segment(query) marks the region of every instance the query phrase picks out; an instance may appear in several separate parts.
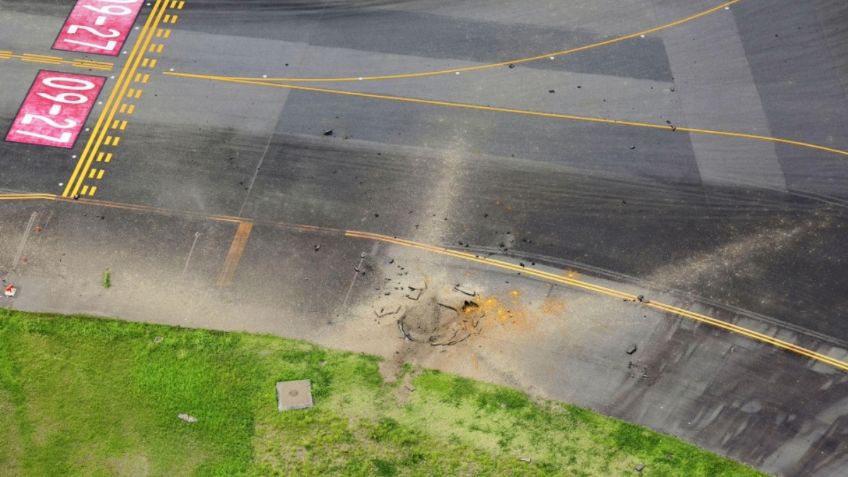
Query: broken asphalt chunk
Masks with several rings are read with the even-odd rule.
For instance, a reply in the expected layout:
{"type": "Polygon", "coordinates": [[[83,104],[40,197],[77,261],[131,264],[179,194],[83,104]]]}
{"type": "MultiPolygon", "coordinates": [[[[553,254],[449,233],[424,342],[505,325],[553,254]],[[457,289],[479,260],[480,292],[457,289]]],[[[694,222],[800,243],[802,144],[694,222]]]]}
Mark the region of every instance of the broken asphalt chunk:
{"type": "Polygon", "coordinates": [[[454,290],[466,295],[471,296],[476,296],[476,291],[470,289],[459,284],[455,284],[454,290]]]}

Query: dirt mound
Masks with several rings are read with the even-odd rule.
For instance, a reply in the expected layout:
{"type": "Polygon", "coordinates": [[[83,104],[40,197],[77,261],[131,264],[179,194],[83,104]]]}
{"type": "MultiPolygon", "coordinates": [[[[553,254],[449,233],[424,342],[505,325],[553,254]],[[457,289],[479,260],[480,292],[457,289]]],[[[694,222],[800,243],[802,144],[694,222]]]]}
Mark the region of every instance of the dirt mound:
{"type": "Polygon", "coordinates": [[[399,329],[405,338],[413,342],[429,344],[433,346],[449,346],[465,341],[471,336],[478,333],[481,320],[485,317],[485,313],[473,299],[460,298],[456,296],[441,296],[434,294],[428,294],[420,298],[415,306],[409,307],[404,315],[398,322],[399,329]]]}

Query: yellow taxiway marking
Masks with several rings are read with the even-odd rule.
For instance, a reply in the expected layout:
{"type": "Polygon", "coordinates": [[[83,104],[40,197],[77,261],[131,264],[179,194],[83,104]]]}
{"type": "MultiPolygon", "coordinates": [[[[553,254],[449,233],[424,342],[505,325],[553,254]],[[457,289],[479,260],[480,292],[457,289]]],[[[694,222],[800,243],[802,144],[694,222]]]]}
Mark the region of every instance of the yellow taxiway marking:
{"type": "Polygon", "coordinates": [[[114,67],[113,63],[82,59],[65,59],[60,57],[27,53],[17,54],[11,51],[4,50],[0,52],[0,60],[4,60],[17,59],[25,62],[46,64],[55,65],[67,65],[78,68],[92,69],[109,71],[114,67]]]}
{"type": "Polygon", "coordinates": [[[165,75],[188,78],[269,87],[364,98],[453,108],[502,113],[534,117],[595,123],[618,126],[623,126],[662,130],[672,133],[677,132],[777,143],[826,152],[848,157],[848,150],[833,148],[795,140],[759,135],[739,132],[687,127],[679,127],[667,124],[650,123],[584,116],[480,105],[467,103],[370,93],[305,86],[262,82],[251,80],[229,79],[213,76],[171,72],[164,72],[165,75]]]}
{"type": "Polygon", "coordinates": [[[222,269],[218,277],[217,285],[223,287],[230,285],[234,279],[239,263],[247,244],[253,226],[252,222],[244,221],[240,222],[228,252],[222,269]]]}
{"type": "MultiPolygon", "coordinates": [[[[130,84],[130,79],[134,77],[141,61],[142,56],[148,47],[165,11],[168,0],[157,0],[138,36],[135,43],[103,110],[100,115],[63,193],[63,197],[71,197],[77,195],[84,182],[89,168],[104,141],[106,145],[118,146],[120,137],[107,136],[108,125],[112,123],[130,84]]],[[[145,74],[142,79],[146,80],[150,76],[145,74]]]]}
{"type": "MultiPolygon", "coordinates": [[[[343,234],[348,237],[388,243],[450,257],[512,272],[606,296],[631,302],[635,305],[648,307],[672,315],[702,323],[763,343],[788,351],[848,372],[848,362],[837,359],[780,339],[728,322],[678,307],[655,301],[638,301],[638,296],[628,292],[614,289],[579,279],[577,274],[573,274],[563,271],[552,273],[488,257],[482,257],[469,253],[369,232],[336,229],[325,227],[285,223],[263,223],[264,225],[327,233],[343,234]]],[[[104,207],[165,215],[179,215],[213,221],[240,224],[227,256],[224,269],[219,276],[219,281],[229,275],[231,280],[235,272],[230,256],[241,256],[254,223],[238,217],[222,215],[215,215],[192,211],[172,210],[148,206],[90,199],[74,200],[50,194],[0,194],[0,201],[21,201],[32,200],[61,201],[73,204],[104,207]]]]}
{"type": "Polygon", "coordinates": [[[637,32],[573,48],[545,53],[533,56],[486,64],[463,67],[420,72],[370,76],[363,75],[340,77],[287,77],[267,78],[245,77],[232,77],[232,79],[254,80],[266,82],[341,82],[407,79],[462,73],[484,70],[544,60],[552,60],[559,57],[611,45],[625,41],[636,39],[690,22],[726,9],[742,0],[730,0],[708,9],[663,25],[658,26],[637,32]]]}

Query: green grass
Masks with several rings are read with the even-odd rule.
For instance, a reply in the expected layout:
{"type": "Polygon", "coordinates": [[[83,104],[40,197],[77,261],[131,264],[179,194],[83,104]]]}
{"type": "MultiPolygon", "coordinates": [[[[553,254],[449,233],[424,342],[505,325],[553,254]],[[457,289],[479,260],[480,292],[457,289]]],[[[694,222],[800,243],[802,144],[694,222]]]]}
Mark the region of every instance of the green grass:
{"type": "Polygon", "coordinates": [[[590,476],[639,475],[632,468],[645,463],[644,476],[754,476],[760,473],[666,436],[566,404],[536,401],[519,392],[433,371],[404,369],[415,391],[407,394],[402,383],[385,384],[380,376],[376,357],[327,350],[298,341],[266,336],[193,330],[79,317],[27,314],[0,309],[0,475],[171,475],[359,475],[363,476],[546,475],[590,476]],[[312,379],[315,408],[306,411],[276,412],[274,382],[292,379],[312,379]],[[196,424],[184,423],[175,416],[183,411],[200,419],[196,424]]]}

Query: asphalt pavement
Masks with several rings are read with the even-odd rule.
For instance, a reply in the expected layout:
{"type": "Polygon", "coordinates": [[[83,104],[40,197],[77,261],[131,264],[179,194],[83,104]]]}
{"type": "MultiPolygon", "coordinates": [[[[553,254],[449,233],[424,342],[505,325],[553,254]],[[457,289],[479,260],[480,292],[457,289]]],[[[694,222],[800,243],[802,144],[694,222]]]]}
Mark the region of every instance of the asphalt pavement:
{"type": "MultiPolygon", "coordinates": [[[[848,4],[839,0],[740,0],[547,2],[540,0],[430,0],[222,1],[152,2],[144,7],[122,55],[113,59],[49,50],[74,1],[0,1],[0,49],[15,55],[0,61],[0,131],[6,132],[37,70],[50,69],[109,77],[108,85],[73,151],[0,142],[0,192],[11,198],[0,209],[0,271],[46,293],[17,302],[25,309],[92,312],[131,319],[272,332],[391,356],[395,345],[368,344],[343,317],[371,315],[373,275],[386,275],[388,253],[344,236],[344,231],[363,231],[543,268],[639,293],[661,294],[669,302],[776,336],[843,360],[848,341],[848,138],[848,4]],[[120,300],[74,280],[98,275],[103,267],[130,272],[147,286],[180,289],[170,299],[151,304],[135,291],[120,300]],[[133,106],[117,146],[95,143],[96,119],[121,103],[133,106]],[[110,71],[100,71],[24,58],[24,54],[113,62],[110,71]],[[50,194],[63,199],[20,202],[9,194],[50,194]],[[108,94],[123,85],[139,93],[110,104],[108,94]],[[51,268],[74,254],[76,269],[51,268]],[[47,234],[35,243],[30,219],[47,234]],[[132,66],[136,54],[157,60],[132,66]],[[107,163],[87,148],[113,154],[107,163]],[[370,276],[349,282],[367,265],[370,276]]],[[[845,374],[788,353],[724,331],[668,332],[668,317],[650,315],[650,334],[618,322],[619,342],[603,338],[588,320],[623,319],[630,312],[569,295],[568,326],[590,331],[599,348],[563,349],[574,342],[560,334],[533,335],[547,352],[577,361],[567,377],[551,367],[540,377],[538,356],[517,336],[480,376],[585,405],[671,433],[768,470],[787,475],[836,475],[846,463],[845,374]],[[604,358],[649,335],[652,354],[646,365],[673,384],[622,384],[634,364],[604,358]],[[655,410],[674,399],[691,402],[666,415],[655,410]],[[740,345],[753,355],[728,361],[724,352],[740,345]],[[586,384],[602,373],[612,374],[597,389],[586,384]],[[687,391],[686,373],[703,386],[687,391]],[[817,387],[806,402],[798,394],[817,387]]],[[[477,284],[493,294],[510,292],[509,278],[482,266],[477,284]]],[[[451,269],[444,286],[463,280],[463,267],[419,258],[419,274],[451,269]]],[[[476,371],[445,360],[419,359],[472,376],[476,371]]],[[[520,279],[528,293],[541,293],[526,277],[520,279]]]]}

